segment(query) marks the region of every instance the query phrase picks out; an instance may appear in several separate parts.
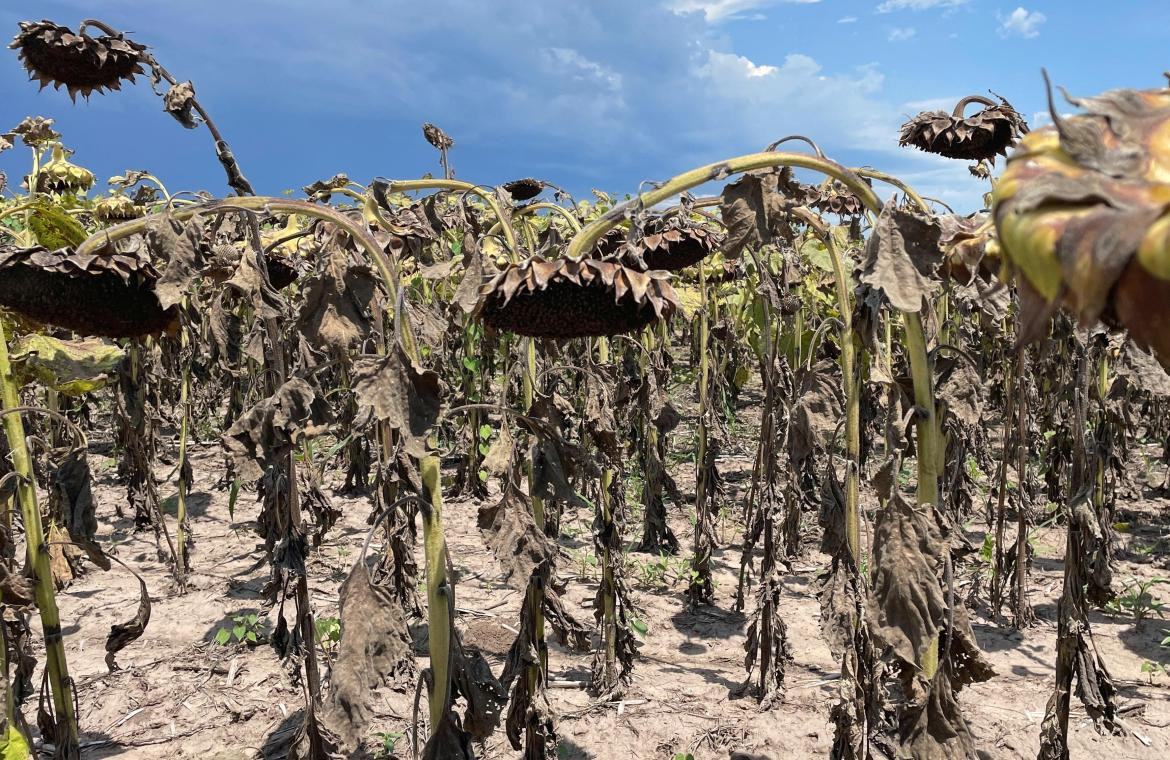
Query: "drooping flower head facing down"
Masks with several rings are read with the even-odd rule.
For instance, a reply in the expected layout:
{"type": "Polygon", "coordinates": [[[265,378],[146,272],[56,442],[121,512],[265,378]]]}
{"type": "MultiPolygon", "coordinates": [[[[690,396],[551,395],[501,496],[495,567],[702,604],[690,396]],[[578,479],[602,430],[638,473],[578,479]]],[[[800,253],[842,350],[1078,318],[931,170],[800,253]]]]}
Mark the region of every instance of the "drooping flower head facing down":
{"type": "Polygon", "coordinates": [[[507,267],[482,287],[477,313],[482,321],[495,329],[533,337],[563,339],[632,333],[660,319],[668,319],[677,308],[677,297],[666,272],[640,272],[610,261],[533,258],[507,267]]]}
{"type": "Polygon", "coordinates": [[[143,67],[145,46],[133,42],[120,35],[103,34],[96,37],[74,32],[68,28],[46,20],[39,22],[20,22],[20,32],[8,47],[17,51],[31,79],[38,80],[42,88],[50,84],[57,89],[64,86],[74,100],[78,93],[87,98],[94,92],[120,89],[122,81],[134,81],[135,75],[145,73],[143,67]]]}
{"type": "Polygon", "coordinates": [[[921,150],[955,159],[993,162],[996,156],[1005,155],[1021,136],[1028,133],[1028,126],[1016,110],[1004,98],[998,103],[980,96],[968,96],[960,101],[952,112],[938,111],[922,112],[902,125],[898,144],[904,146],[911,145],[921,150]],[[965,108],[972,103],[979,103],[985,107],[970,116],[964,116],[965,108]]]}

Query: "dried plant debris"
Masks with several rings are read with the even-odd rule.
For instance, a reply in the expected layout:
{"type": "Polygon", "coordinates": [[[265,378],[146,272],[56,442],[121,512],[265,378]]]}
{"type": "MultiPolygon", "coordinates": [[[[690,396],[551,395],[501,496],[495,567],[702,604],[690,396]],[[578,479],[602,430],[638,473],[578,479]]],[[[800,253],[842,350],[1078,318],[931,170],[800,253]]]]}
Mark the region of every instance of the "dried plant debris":
{"type": "Polygon", "coordinates": [[[281,385],[273,395],[256,403],[234,422],[220,439],[242,477],[252,480],[258,479],[282,457],[287,455],[304,439],[318,435],[325,431],[329,415],[328,407],[306,380],[294,377],[281,385]]]}
{"type": "Polygon", "coordinates": [[[556,547],[536,524],[527,498],[515,484],[507,483],[504,488],[499,502],[480,506],[478,516],[478,524],[487,544],[504,570],[506,582],[518,591],[523,591],[527,586],[530,578],[536,569],[550,563],[555,556],[556,547]]]}
{"type": "Polygon", "coordinates": [[[999,103],[980,96],[962,98],[950,114],[943,111],[928,111],[919,114],[902,125],[899,140],[900,146],[912,145],[921,150],[955,159],[993,162],[996,156],[1005,155],[1020,137],[1028,132],[1027,124],[1016,110],[1002,97],[999,103]],[[974,102],[984,107],[970,116],[964,116],[965,108],[974,102]]]}
{"type": "Polygon", "coordinates": [[[634,332],[658,320],[669,319],[677,307],[677,297],[665,272],[641,272],[607,261],[561,259],[552,261],[534,258],[508,267],[482,287],[478,317],[495,329],[534,337],[558,339],[605,336],[634,332]]]}
{"type": "Polygon", "coordinates": [[[92,37],[84,33],[75,33],[67,27],[46,20],[39,22],[20,22],[20,32],[8,46],[17,51],[31,79],[38,80],[42,88],[51,84],[55,88],[66,87],[71,97],[75,99],[78,93],[87,98],[95,91],[100,94],[103,90],[118,90],[125,81],[133,82],[135,75],[145,73],[142,65],[146,48],[118,34],[92,37]]]}
{"type": "Polygon", "coordinates": [[[346,750],[353,751],[368,732],[369,723],[373,715],[373,690],[383,685],[399,685],[398,681],[412,670],[409,635],[402,609],[386,590],[374,585],[365,564],[361,561],[355,565],[340,591],[341,636],[331,678],[332,687],[322,718],[338,736],[346,750]]]}
{"type": "Polygon", "coordinates": [[[151,604],[147,587],[145,581],[140,577],[136,576],[140,586],[140,594],[139,605],[134,617],[126,622],[113,625],[105,643],[106,655],[105,660],[108,668],[112,672],[118,669],[115,659],[116,655],[128,645],[142,636],[151,617],[151,604]]]}
{"type": "Polygon", "coordinates": [[[755,248],[790,236],[786,212],[788,208],[806,204],[813,196],[812,189],[796,181],[790,169],[786,167],[773,171],[748,173],[723,188],[720,198],[720,214],[726,233],[721,250],[728,259],[737,259],[748,247],[755,248]]]}

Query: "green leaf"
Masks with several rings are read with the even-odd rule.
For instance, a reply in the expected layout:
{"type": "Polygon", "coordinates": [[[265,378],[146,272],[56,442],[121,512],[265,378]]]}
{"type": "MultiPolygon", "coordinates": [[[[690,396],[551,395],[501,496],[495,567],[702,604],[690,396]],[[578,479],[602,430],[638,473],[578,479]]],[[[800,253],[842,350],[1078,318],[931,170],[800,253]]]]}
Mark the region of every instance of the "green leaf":
{"type": "Polygon", "coordinates": [[[79,246],[88,236],[85,230],[78,222],[52,203],[41,201],[37,201],[29,211],[29,226],[39,244],[51,250],[62,248],[79,246]]]}
{"type": "Polygon", "coordinates": [[[231,640],[231,632],[225,628],[220,628],[215,635],[215,640],[218,645],[225,645],[231,640]]]}
{"type": "Polygon", "coordinates": [[[249,631],[246,636],[246,639],[248,642],[255,643],[257,642],[257,634],[253,631],[249,631]]]}
{"type": "Polygon", "coordinates": [[[234,635],[237,640],[243,640],[248,632],[246,627],[242,625],[236,625],[232,630],[232,635],[234,635]]]}
{"type": "Polygon", "coordinates": [[[640,635],[644,637],[648,632],[649,629],[647,624],[639,618],[632,618],[630,622],[632,628],[640,635]]]}
{"type": "Polygon", "coordinates": [[[479,427],[479,435],[481,439],[490,439],[493,429],[490,425],[484,424],[479,427]]]}
{"type": "Polygon", "coordinates": [[[234,516],[235,506],[239,495],[241,484],[241,479],[237,477],[233,481],[229,490],[228,509],[230,519],[234,522],[234,516]]]}
{"type": "Polygon", "coordinates": [[[4,734],[0,739],[0,760],[27,760],[30,756],[30,749],[23,735],[16,728],[10,721],[4,734]]]}

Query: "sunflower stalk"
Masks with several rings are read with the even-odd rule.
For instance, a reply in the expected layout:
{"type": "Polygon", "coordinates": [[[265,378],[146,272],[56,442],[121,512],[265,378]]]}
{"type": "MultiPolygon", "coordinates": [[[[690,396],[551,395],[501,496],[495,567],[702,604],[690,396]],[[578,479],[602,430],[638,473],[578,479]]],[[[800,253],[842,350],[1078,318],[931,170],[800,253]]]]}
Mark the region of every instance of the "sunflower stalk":
{"type": "MultiPolygon", "coordinates": [[[[27,447],[23,422],[19,414],[5,414],[4,427],[10,451],[11,465],[18,477],[17,492],[25,530],[27,563],[33,570],[35,599],[41,621],[46,651],[46,667],[58,732],[56,738],[58,756],[70,760],[80,757],[78,724],[76,720],[74,686],[67,665],[48,547],[45,542],[31,457],[27,447]]],[[[12,371],[3,321],[0,319],[0,398],[5,408],[20,407],[19,392],[12,371]]]]}

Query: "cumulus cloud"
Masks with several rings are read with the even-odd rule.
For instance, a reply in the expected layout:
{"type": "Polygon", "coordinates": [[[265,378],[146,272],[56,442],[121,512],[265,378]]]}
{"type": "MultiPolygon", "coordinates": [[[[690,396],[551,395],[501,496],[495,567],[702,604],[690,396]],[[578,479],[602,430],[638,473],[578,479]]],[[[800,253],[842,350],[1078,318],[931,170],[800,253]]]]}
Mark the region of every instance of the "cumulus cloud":
{"type": "Polygon", "coordinates": [[[916,29],[911,27],[905,28],[897,28],[897,27],[890,30],[887,37],[888,41],[893,42],[899,42],[906,41],[912,38],[916,35],[916,29]]]}
{"type": "Polygon", "coordinates": [[[858,21],[858,17],[854,16],[846,16],[838,19],[837,24],[850,24],[854,23],[858,21]]]}
{"type": "Polygon", "coordinates": [[[1047,18],[1044,13],[1037,11],[1029,11],[1022,7],[1017,7],[1011,14],[1005,17],[1001,15],[997,17],[1000,21],[999,34],[1003,37],[1021,37],[1027,39],[1034,38],[1039,35],[1039,27],[1046,22],[1047,18]]]}
{"type": "MultiPolygon", "coordinates": [[[[815,4],[821,0],[668,0],[665,4],[666,8],[677,14],[702,13],[708,23],[715,23],[726,19],[738,17],[747,12],[783,3],[806,4],[815,4]]],[[[756,19],[760,16],[751,16],[756,19]]]]}
{"type": "Polygon", "coordinates": [[[885,0],[877,6],[876,13],[888,13],[901,10],[907,10],[920,11],[935,8],[953,8],[966,4],[970,0],[885,0]]]}

